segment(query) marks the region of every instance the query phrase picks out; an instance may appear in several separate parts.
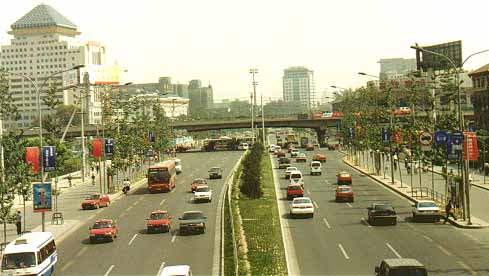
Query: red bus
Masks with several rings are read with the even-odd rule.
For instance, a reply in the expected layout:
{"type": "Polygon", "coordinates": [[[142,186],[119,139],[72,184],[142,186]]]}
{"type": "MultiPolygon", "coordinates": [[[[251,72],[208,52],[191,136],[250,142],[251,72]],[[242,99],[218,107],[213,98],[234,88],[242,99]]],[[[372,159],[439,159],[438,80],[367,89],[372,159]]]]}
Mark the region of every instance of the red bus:
{"type": "Polygon", "coordinates": [[[156,164],[152,166],[148,169],[148,189],[150,193],[158,191],[166,191],[168,192],[175,188],[176,182],[176,175],[175,160],[168,160],[161,163],[156,164]]]}

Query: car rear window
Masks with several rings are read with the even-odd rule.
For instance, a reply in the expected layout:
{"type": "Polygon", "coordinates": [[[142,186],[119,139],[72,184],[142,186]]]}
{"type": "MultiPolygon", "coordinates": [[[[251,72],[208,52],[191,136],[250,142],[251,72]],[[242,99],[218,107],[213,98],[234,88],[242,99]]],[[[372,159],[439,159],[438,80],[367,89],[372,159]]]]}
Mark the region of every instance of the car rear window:
{"type": "Polygon", "coordinates": [[[346,193],[344,192],[349,192],[352,190],[348,188],[341,188],[340,187],[339,192],[346,193]]]}
{"type": "Polygon", "coordinates": [[[427,276],[427,273],[425,268],[407,267],[400,267],[398,268],[393,268],[389,269],[389,273],[388,276],[427,276]]]}
{"type": "Polygon", "coordinates": [[[301,186],[289,186],[288,189],[291,190],[302,190],[301,186]]]}
{"type": "Polygon", "coordinates": [[[293,201],[293,203],[298,204],[304,204],[311,203],[311,200],[309,199],[297,199],[293,201]]]}
{"type": "Polygon", "coordinates": [[[420,204],[419,202],[419,207],[437,207],[436,203],[432,202],[421,202],[420,204]]]}
{"type": "Polygon", "coordinates": [[[377,210],[393,210],[393,207],[391,205],[387,204],[376,204],[374,209],[377,210]]]}
{"type": "Polygon", "coordinates": [[[350,175],[346,173],[343,173],[338,176],[342,177],[350,177],[350,175]]]}
{"type": "Polygon", "coordinates": [[[209,187],[200,187],[196,189],[196,192],[208,192],[209,191],[209,187]]]}
{"type": "Polygon", "coordinates": [[[302,175],[300,174],[291,174],[291,176],[289,177],[294,178],[302,178],[302,175]]]}

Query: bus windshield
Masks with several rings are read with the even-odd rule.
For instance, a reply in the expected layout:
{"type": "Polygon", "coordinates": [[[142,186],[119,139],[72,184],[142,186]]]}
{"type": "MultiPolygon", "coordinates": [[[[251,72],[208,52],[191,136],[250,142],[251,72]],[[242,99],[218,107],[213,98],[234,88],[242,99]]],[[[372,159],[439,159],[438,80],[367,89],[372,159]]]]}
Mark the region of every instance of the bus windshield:
{"type": "Polygon", "coordinates": [[[32,252],[22,252],[24,253],[19,253],[5,254],[3,257],[2,266],[2,270],[16,269],[33,267],[36,266],[35,254],[32,252]]]}
{"type": "Polygon", "coordinates": [[[154,170],[149,170],[148,175],[148,182],[151,183],[168,183],[170,179],[170,173],[166,170],[162,170],[152,169],[154,170]]]}

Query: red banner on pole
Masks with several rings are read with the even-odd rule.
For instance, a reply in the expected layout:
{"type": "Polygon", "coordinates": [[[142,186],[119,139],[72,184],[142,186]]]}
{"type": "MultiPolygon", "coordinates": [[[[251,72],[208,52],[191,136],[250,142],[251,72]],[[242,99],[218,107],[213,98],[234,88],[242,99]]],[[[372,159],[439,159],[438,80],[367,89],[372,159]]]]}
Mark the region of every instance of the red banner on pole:
{"type": "Polygon", "coordinates": [[[478,160],[478,149],[476,133],[474,132],[464,132],[464,160],[466,160],[473,161],[478,160]],[[468,154],[468,158],[467,160],[467,156],[468,154]]]}
{"type": "Polygon", "coordinates": [[[37,174],[38,173],[40,172],[40,151],[38,147],[26,147],[26,151],[25,160],[26,163],[31,165],[32,172],[37,174]]]}
{"type": "Polygon", "coordinates": [[[101,158],[103,155],[103,151],[102,153],[103,148],[103,144],[101,139],[97,138],[92,140],[92,156],[97,158],[101,158]]]}
{"type": "Polygon", "coordinates": [[[400,131],[396,131],[393,136],[393,142],[396,144],[401,144],[402,142],[402,135],[400,131]]]}

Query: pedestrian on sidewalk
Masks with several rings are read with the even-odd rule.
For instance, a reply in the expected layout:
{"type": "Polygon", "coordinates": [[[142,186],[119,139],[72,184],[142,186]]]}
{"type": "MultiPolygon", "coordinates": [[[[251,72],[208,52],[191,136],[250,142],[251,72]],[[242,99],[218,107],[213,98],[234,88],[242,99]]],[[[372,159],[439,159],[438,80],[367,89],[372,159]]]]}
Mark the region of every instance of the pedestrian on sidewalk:
{"type": "Polygon", "coordinates": [[[69,187],[72,187],[72,177],[70,173],[67,178],[69,183],[69,187]]]}
{"type": "Polygon", "coordinates": [[[446,224],[447,220],[448,222],[450,216],[454,218],[456,221],[456,218],[452,210],[453,210],[452,201],[453,200],[449,200],[449,201],[445,207],[446,214],[444,224],[446,224]]]}
{"type": "Polygon", "coordinates": [[[96,165],[96,169],[97,175],[99,173],[100,169],[100,168],[99,164],[96,165]]]}
{"type": "Polygon", "coordinates": [[[407,169],[409,165],[408,158],[405,158],[404,160],[405,168],[407,169]]]}
{"type": "Polygon", "coordinates": [[[91,177],[92,181],[92,185],[95,185],[95,176],[93,173],[91,177]]]}
{"type": "Polygon", "coordinates": [[[22,233],[22,216],[20,211],[17,211],[16,220],[17,235],[21,235],[22,233]]]}
{"type": "Polygon", "coordinates": [[[393,157],[393,166],[394,170],[397,170],[397,166],[398,158],[396,154],[394,154],[393,157]]]}

